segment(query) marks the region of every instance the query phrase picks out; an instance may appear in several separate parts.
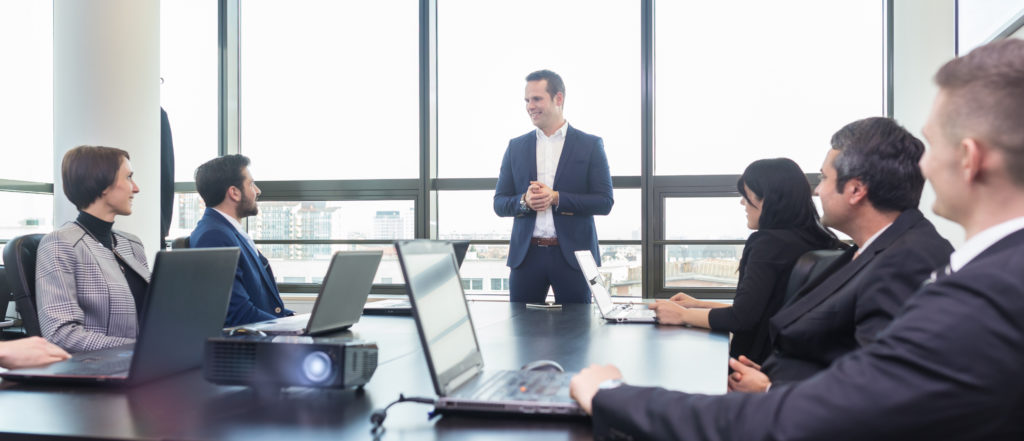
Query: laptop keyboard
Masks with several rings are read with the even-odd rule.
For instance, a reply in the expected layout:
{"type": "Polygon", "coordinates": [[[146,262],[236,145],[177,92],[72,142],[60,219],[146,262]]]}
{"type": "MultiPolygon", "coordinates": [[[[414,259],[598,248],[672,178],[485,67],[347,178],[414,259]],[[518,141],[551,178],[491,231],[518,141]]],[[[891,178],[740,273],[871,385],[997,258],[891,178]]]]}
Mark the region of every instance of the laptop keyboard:
{"type": "Polygon", "coordinates": [[[126,352],[115,357],[107,358],[99,358],[88,355],[79,355],[80,359],[75,359],[76,363],[71,363],[65,364],[66,368],[66,372],[82,376],[98,376],[125,373],[129,372],[132,358],[131,352],[126,352]]]}
{"type": "Polygon", "coordinates": [[[568,392],[570,376],[560,372],[532,371],[502,371],[492,378],[475,394],[474,399],[485,401],[525,401],[558,402],[566,401],[569,397],[568,392]]]}

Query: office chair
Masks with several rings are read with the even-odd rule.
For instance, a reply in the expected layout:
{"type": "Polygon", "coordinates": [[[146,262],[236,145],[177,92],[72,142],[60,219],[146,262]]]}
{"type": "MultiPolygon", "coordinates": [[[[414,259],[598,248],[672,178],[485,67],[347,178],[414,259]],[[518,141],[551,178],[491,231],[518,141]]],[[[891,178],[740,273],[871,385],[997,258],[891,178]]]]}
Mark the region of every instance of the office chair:
{"type": "Polygon", "coordinates": [[[4,248],[3,255],[6,266],[7,281],[11,288],[16,307],[21,317],[24,330],[28,336],[41,336],[41,332],[37,314],[35,295],[36,253],[40,242],[44,236],[43,234],[29,234],[13,238],[4,248]]]}
{"type": "Polygon", "coordinates": [[[798,259],[793,268],[789,279],[783,304],[788,305],[801,287],[810,281],[819,278],[825,270],[843,254],[846,250],[839,250],[828,249],[824,250],[816,250],[810,251],[804,254],[798,259]]]}
{"type": "MultiPolygon", "coordinates": [[[[6,268],[0,264],[0,322],[6,322],[7,313],[9,304],[12,298],[11,289],[6,277],[6,268]]],[[[0,324],[0,328],[10,326],[6,325],[0,324]]]]}
{"type": "Polygon", "coordinates": [[[171,248],[172,250],[185,249],[190,248],[190,236],[183,236],[177,238],[172,241],[171,248]]]}

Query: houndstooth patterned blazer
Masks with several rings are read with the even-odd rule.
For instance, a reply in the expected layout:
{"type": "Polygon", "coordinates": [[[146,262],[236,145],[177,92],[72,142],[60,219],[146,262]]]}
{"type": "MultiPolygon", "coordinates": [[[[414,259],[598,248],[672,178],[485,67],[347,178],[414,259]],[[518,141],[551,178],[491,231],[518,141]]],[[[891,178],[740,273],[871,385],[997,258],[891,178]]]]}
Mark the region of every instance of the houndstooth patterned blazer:
{"type": "MultiPolygon", "coordinates": [[[[105,348],[134,342],[138,332],[137,315],[134,300],[126,279],[112,251],[106,248],[77,224],[71,223],[45,236],[41,242],[37,254],[36,293],[39,320],[42,333],[46,339],[72,353],[105,348]]],[[[130,267],[148,281],[150,274],[141,241],[135,235],[113,230],[116,251],[124,258],[130,267]]]]}

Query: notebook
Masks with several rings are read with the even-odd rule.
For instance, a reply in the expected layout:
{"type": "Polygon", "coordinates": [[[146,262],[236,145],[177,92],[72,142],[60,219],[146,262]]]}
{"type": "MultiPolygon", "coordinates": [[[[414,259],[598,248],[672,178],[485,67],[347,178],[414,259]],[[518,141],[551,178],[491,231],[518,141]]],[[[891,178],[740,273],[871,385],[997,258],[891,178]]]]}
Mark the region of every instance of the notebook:
{"type": "Polygon", "coordinates": [[[11,370],[0,374],[6,380],[29,383],[42,382],[116,384],[138,384],[201,366],[203,356],[203,346],[206,338],[219,335],[227,310],[240,250],[233,247],[161,251],[157,253],[141,317],[140,331],[136,343],[99,350],[73,354],[72,358],[43,367],[11,370]]]}
{"type": "Polygon", "coordinates": [[[369,294],[372,283],[382,257],[382,250],[360,251],[338,252],[334,254],[311,313],[269,320],[226,329],[230,332],[241,327],[250,332],[260,331],[269,335],[314,335],[338,331],[349,328],[358,321],[369,294]]]}
{"type": "MultiPolygon", "coordinates": [[[[363,314],[372,315],[412,315],[411,306],[408,299],[386,299],[367,302],[363,310],[363,314]]],[[[470,242],[466,240],[448,241],[454,249],[457,265],[460,269],[467,253],[470,242]]]]}
{"type": "Polygon", "coordinates": [[[614,322],[649,323],[656,323],[656,313],[642,304],[623,304],[615,305],[604,283],[592,254],[589,250],[579,250],[574,253],[583,274],[587,281],[599,311],[605,320],[614,322]]]}
{"type": "Polygon", "coordinates": [[[579,416],[585,415],[569,394],[570,374],[562,372],[513,370],[492,372],[484,370],[484,364],[450,244],[438,241],[419,240],[396,243],[396,247],[412,305],[413,313],[435,390],[439,398],[435,406],[440,412],[452,411],[579,416]]]}

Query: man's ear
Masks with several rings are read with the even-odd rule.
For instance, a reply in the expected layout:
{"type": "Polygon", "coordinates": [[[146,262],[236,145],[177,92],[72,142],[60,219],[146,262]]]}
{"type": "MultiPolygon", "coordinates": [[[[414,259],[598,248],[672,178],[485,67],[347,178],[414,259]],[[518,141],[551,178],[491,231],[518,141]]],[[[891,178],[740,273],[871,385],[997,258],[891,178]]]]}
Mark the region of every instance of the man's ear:
{"type": "Polygon", "coordinates": [[[961,140],[958,151],[960,155],[960,166],[962,175],[966,182],[970,183],[979,179],[979,174],[983,173],[983,168],[990,168],[990,163],[993,159],[993,151],[983,144],[972,138],[965,138],[961,140]]]}
{"type": "Polygon", "coordinates": [[[564,95],[562,92],[558,92],[554,97],[554,103],[559,107],[563,107],[564,105],[564,95]]]}
{"type": "Polygon", "coordinates": [[[850,205],[857,205],[867,201],[868,187],[858,178],[852,178],[847,181],[844,186],[844,191],[843,193],[846,197],[850,205]]]}
{"type": "Polygon", "coordinates": [[[238,187],[234,186],[230,186],[227,190],[226,194],[226,198],[231,200],[235,202],[240,202],[242,198],[242,192],[238,187]]]}

